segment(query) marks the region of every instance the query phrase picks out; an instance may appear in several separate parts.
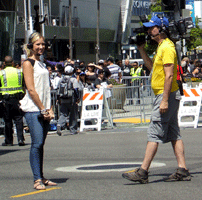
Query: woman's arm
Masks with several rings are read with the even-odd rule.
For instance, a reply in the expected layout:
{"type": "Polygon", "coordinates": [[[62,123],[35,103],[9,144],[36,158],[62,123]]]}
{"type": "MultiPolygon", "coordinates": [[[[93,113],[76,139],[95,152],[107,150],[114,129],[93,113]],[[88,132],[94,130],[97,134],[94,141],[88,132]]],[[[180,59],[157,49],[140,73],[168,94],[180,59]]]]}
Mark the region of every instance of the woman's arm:
{"type": "Polygon", "coordinates": [[[110,84],[106,87],[108,88],[112,88],[113,86],[114,85],[110,84]]]}
{"type": "Polygon", "coordinates": [[[197,68],[192,72],[193,76],[196,76],[199,72],[198,68],[197,68]]]}

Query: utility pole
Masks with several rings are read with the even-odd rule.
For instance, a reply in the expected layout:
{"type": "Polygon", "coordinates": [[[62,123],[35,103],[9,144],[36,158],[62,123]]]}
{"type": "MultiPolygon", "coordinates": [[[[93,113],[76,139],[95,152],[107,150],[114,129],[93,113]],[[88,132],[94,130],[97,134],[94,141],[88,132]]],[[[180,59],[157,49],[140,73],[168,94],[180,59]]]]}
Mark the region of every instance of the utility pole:
{"type": "Polygon", "coordinates": [[[25,27],[25,43],[28,43],[29,37],[30,34],[33,33],[33,26],[32,22],[31,9],[31,0],[24,0],[24,11],[25,27]]]}
{"type": "Polygon", "coordinates": [[[100,33],[99,35],[100,23],[100,0],[97,0],[97,37],[96,52],[96,62],[97,64],[100,58],[100,41],[99,37],[100,33]]]}
{"type": "MultiPolygon", "coordinates": [[[[176,0],[176,2],[174,12],[174,17],[175,21],[176,21],[180,20],[181,16],[180,7],[180,0],[176,0]]],[[[176,46],[177,53],[178,57],[178,65],[181,65],[181,59],[182,53],[181,40],[179,41],[177,41],[175,46],[176,46]]]]}
{"type": "MultiPolygon", "coordinates": [[[[44,16],[44,1],[42,0],[40,0],[41,16],[43,18],[44,16]]],[[[45,28],[44,23],[45,21],[41,24],[41,33],[44,37],[45,35],[45,28]]],[[[45,17],[44,19],[45,20],[45,17]]]]}
{"type": "Polygon", "coordinates": [[[73,59],[73,53],[72,38],[72,7],[71,0],[69,0],[69,58],[72,59],[73,59]]]}

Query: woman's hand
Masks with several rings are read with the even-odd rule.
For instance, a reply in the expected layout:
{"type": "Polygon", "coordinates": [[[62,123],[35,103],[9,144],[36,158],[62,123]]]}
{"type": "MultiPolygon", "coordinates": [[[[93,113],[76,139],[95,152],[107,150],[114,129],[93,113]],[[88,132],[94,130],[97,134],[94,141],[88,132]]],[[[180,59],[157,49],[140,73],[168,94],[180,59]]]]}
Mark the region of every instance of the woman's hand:
{"type": "Polygon", "coordinates": [[[48,109],[46,113],[46,114],[43,115],[44,119],[44,120],[51,121],[53,119],[54,119],[55,116],[53,111],[52,108],[50,109],[48,109]]]}

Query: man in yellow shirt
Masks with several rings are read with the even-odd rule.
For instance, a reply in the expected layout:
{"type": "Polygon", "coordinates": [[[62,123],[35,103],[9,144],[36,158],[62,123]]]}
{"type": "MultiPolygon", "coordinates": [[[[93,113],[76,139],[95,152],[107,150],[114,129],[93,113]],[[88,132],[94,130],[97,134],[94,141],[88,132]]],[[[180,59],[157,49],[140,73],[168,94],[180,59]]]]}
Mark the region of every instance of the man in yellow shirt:
{"type": "Polygon", "coordinates": [[[151,85],[155,95],[155,98],[153,110],[151,118],[151,122],[147,132],[148,136],[148,141],[145,156],[142,164],[140,168],[130,171],[123,173],[122,176],[127,179],[131,181],[143,183],[148,183],[148,171],[151,163],[157,151],[159,143],[164,143],[171,142],[178,163],[178,167],[175,173],[164,179],[166,181],[187,181],[191,180],[191,177],[189,171],[186,166],[185,161],[184,150],[184,146],[181,138],[177,115],[179,106],[180,96],[179,89],[177,83],[177,57],[175,47],[172,41],[168,37],[169,33],[167,28],[169,24],[168,19],[164,17],[160,18],[157,16],[153,16],[150,21],[142,24],[147,28],[148,35],[149,34],[152,40],[156,41],[158,45],[153,61],[149,58],[144,49],[144,45],[137,46],[143,59],[145,66],[152,72],[152,76],[151,85]]]}

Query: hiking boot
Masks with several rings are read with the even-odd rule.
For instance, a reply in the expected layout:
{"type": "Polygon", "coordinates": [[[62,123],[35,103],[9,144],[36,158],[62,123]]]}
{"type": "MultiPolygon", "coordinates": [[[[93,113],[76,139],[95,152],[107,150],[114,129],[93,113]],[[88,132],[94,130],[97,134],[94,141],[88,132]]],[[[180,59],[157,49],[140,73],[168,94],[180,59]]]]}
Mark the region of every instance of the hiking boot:
{"type": "Polygon", "coordinates": [[[141,168],[137,168],[137,169],[125,172],[122,175],[122,177],[134,182],[138,182],[137,181],[141,183],[141,184],[145,184],[148,183],[148,172],[145,170],[141,168]]]}
{"type": "Polygon", "coordinates": [[[189,170],[187,170],[184,168],[177,168],[176,172],[171,175],[163,180],[166,182],[181,181],[191,181],[191,176],[189,172],[189,170]]]}
{"type": "Polygon", "coordinates": [[[58,136],[61,136],[62,134],[61,130],[61,126],[59,125],[57,125],[57,132],[58,136]]]}

